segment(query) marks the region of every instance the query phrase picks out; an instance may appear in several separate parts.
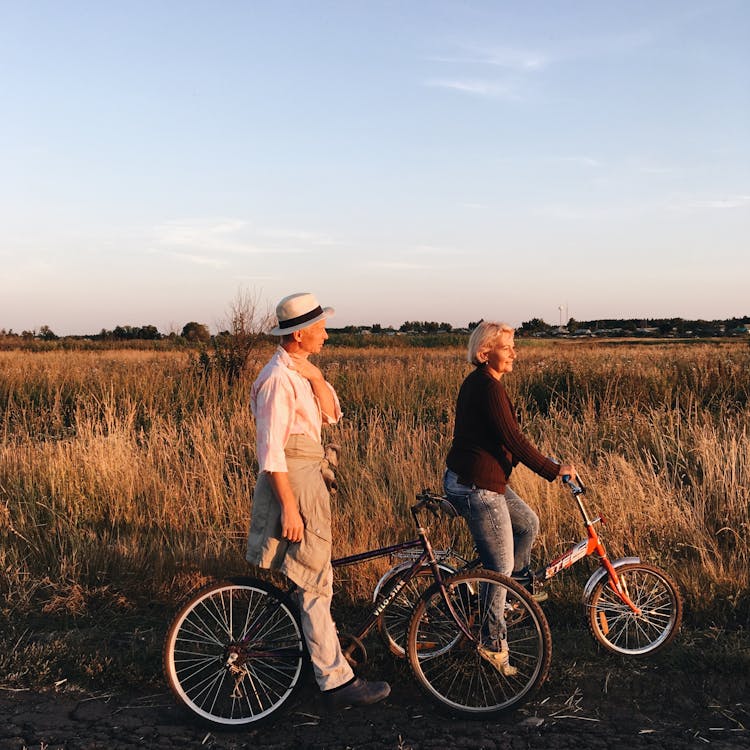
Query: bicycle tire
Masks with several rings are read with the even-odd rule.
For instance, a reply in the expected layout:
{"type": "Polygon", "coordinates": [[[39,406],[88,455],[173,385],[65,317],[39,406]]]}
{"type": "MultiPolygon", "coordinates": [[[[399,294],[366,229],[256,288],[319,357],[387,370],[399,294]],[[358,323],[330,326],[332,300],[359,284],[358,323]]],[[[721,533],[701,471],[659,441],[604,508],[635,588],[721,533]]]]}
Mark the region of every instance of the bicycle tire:
{"type": "Polygon", "coordinates": [[[466,637],[448,610],[439,587],[435,584],[424,594],[414,609],[407,638],[407,651],[411,669],[418,683],[429,698],[448,712],[478,719],[489,718],[516,707],[527,700],[547,679],[551,661],[552,641],[550,629],[542,609],[526,590],[505,575],[480,569],[455,574],[445,582],[452,604],[473,637],[466,637]],[[505,586],[508,628],[507,635],[511,663],[519,670],[513,677],[505,677],[480,656],[478,649],[480,631],[487,613],[483,609],[480,587],[487,584],[505,586]]]}
{"type": "Polygon", "coordinates": [[[641,563],[629,563],[617,568],[618,577],[635,605],[642,611],[640,615],[633,612],[619,597],[610,585],[608,576],[603,577],[594,587],[586,604],[588,625],[595,640],[606,649],[614,653],[632,656],[644,656],[653,654],[665,647],[674,639],[680,627],[682,616],[682,602],[678,587],[665,572],[655,566],[641,563]]]}
{"type": "Polygon", "coordinates": [[[287,595],[269,583],[254,579],[237,579],[212,584],[203,588],[184,604],[173,620],[166,635],[163,652],[164,673],[173,695],[198,719],[209,724],[227,727],[262,722],[283,706],[299,687],[305,649],[297,608],[287,595]],[[240,642],[245,635],[251,635],[247,643],[240,642]]]}
{"type": "MultiPolygon", "coordinates": [[[[392,654],[397,658],[402,659],[406,657],[406,640],[410,621],[414,607],[424,592],[435,580],[429,566],[423,566],[416,574],[401,590],[396,597],[378,617],[378,630],[382,640],[392,654]]],[[[403,571],[400,566],[396,566],[384,576],[381,588],[381,599],[387,598],[398,581],[400,575],[403,571]]],[[[441,571],[447,576],[453,575],[456,571],[451,567],[444,564],[439,564],[441,571]]]]}

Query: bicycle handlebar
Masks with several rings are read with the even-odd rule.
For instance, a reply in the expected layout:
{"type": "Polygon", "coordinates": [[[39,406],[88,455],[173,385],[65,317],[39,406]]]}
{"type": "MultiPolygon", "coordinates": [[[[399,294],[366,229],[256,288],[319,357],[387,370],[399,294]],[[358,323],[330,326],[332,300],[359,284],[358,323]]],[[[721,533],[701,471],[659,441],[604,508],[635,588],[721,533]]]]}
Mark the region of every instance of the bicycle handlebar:
{"type": "Polygon", "coordinates": [[[586,489],[577,474],[574,479],[570,474],[566,474],[561,477],[563,484],[567,485],[574,496],[584,494],[586,489]]]}
{"type": "Polygon", "coordinates": [[[418,502],[412,506],[412,511],[418,511],[425,508],[436,516],[442,511],[447,517],[455,517],[459,514],[454,507],[445,497],[431,493],[428,489],[424,489],[416,495],[418,502]]]}

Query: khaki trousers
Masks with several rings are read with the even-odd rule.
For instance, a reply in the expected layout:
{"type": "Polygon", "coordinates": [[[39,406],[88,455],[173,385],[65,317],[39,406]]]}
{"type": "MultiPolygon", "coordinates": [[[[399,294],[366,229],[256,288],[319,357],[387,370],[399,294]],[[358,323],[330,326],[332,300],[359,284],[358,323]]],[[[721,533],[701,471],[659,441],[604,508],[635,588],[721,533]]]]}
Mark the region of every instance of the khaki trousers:
{"type": "Polygon", "coordinates": [[[321,444],[303,435],[291,435],[285,447],[289,480],[299,505],[305,526],[302,542],[293,544],[281,536],[280,507],[267,476],[263,474],[259,475],[254,494],[251,523],[248,539],[247,560],[253,564],[280,571],[295,583],[302,628],[317,683],[321,690],[331,690],[351,680],[354,675],[341,650],[336,627],[331,615],[332,585],[330,511],[330,497],[320,470],[325,455],[321,444]]]}
{"type": "Polygon", "coordinates": [[[297,592],[301,623],[317,684],[322,691],[334,689],[351,680],[354,676],[353,672],[342,652],[335,624],[331,615],[331,597],[321,595],[314,591],[308,591],[298,587],[297,592]]]}

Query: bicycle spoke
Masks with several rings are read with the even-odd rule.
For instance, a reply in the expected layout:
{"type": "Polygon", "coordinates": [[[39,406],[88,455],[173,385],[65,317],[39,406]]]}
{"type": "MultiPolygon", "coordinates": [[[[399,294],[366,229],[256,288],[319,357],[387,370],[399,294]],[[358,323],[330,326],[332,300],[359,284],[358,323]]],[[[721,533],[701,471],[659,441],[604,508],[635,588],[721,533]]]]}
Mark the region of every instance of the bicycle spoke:
{"type": "Polygon", "coordinates": [[[204,635],[206,642],[210,642],[220,646],[223,645],[222,640],[214,634],[214,630],[204,620],[196,609],[191,614],[190,620],[186,620],[185,627],[189,634],[197,636],[204,635]]]}

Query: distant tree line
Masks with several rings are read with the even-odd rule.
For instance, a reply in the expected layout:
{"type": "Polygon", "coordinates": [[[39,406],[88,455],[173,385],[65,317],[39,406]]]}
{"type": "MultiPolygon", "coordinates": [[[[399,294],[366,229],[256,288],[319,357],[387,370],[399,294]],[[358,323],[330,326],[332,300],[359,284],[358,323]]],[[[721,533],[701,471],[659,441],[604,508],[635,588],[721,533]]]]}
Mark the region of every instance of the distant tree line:
{"type": "Polygon", "coordinates": [[[451,324],[445,322],[427,321],[405,321],[399,328],[400,331],[406,333],[412,332],[417,333],[436,333],[441,331],[450,332],[453,328],[451,324]]]}
{"type": "Polygon", "coordinates": [[[112,330],[102,329],[98,335],[92,338],[108,341],[153,340],[157,340],[163,337],[156,327],[152,325],[139,326],[123,325],[118,325],[112,330]]]}
{"type": "MultiPolygon", "coordinates": [[[[79,340],[83,339],[97,341],[155,341],[165,339],[183,339],[188,342],[208,343],[212,338],[207,325],[189,321],[183,328],[181,334],[171,333],[166,335],[161,333],[154,325],[135,326],[127,325],[118,325],[113,330],[103,329],[97,334],[75,335],[61,337],[66,339],[79,340]]],[[[47,325],[43,325],[37,330],[24,330],[19,334],[10,329],[0,329],[0,338],[17,338],[25,340],[57,341],[61,338],[47,325]]]]}
{"type": "Polygon", "coordinates": [[[563,326],[550,325],[540,318],[534,318],[521,324],[517,333],[521,336],[548,336],[564,334],[573,335],[612,336],[711,337],[746,334],[750,325],[750,316],[707,321],[699,319],[695,320],[679,318],[613,319],[601,319],[581,321],[572,318],[563,326]]]}
{"type": "MultiPolygon", "coordinates": [[[[111,330],[103,329],[97,334],[62,337],[63,341],[84,340],[106,342],[163,341],[167,344],[211,346],[215,349],[213,364],[237,373],[248,350],[261,342],[272,339],[263,333],[273,325],[268,313],[257,313],[253,306],[257,301],[239,296],[231,310],[226,329],[212,335],[207,325],[193,320],[185,324],[180,333],[161,334],[155,325],[136,326],[120,324],[111,330]]],[[[517,335],[538,337],[568,335],[613,337],[624,336],[681,337],[709,337],[743,335],[750,333],[750,315],[709,321],[678,318],[614,319],[579,320],[570,318],[565,325],[551,325],[539,317],[523,322],[517,330],[517,335]]],[[[329,333],[352,335],[399,335],[467,334],[483,321],[468,322],[467,328],[454,328],[450,323],[433,321],[405,321],[398,329],[377,323],[366,326],[329,327],[329,333]]],[[[19,334],[10,329],[0,329],[0,340],[30,342],[34,341],[53,342],[62,339],[47,325],[43,325],[37,330],[24,330],[19,334]]]]}

